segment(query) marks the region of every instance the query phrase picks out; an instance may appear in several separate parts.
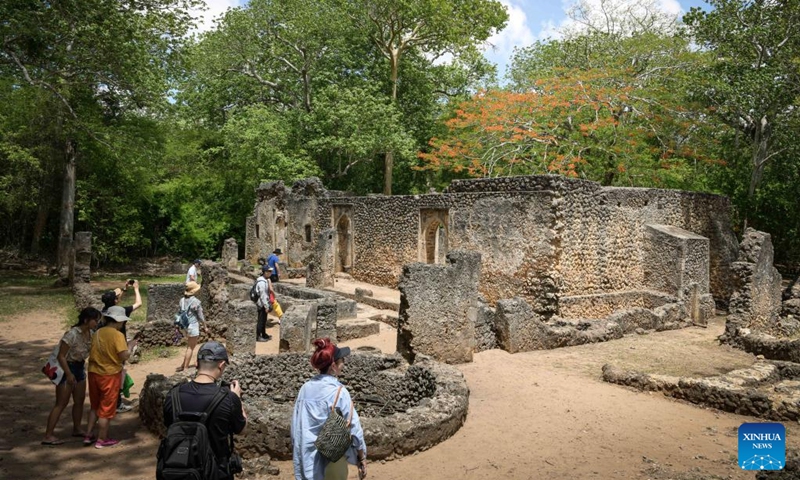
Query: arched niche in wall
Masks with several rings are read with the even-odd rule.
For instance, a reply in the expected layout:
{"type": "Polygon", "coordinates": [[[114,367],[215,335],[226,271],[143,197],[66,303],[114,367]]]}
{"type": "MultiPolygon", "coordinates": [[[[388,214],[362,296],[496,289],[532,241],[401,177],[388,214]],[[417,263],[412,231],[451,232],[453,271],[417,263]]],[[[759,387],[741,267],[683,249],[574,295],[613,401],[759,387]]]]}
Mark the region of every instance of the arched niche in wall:
{"type": "Polygon", "coordinates": [[[288,235],[287,222],[285,217],[282,213],[278,213],[275,217],[275,226],[273,234],[273,249],[280,248],[284,252],[288,252],[288,243],[287,239],[288,235]]]}
{"type": "Polygon", "coordinates": [[[352,219],[352,206],[347,205],[345,206],[335,206],[333,210],[334,224],[336,232],[335,245],[335,272],[339,272],[350,273],[354,263],[353,224],[352,219]]]}
{"type": "Polygon", "coordinates": [[[448,248],[448,209],[420,209],[420,216],[419,247],[419,261],[431,264],[445,264],[448,248]]]}

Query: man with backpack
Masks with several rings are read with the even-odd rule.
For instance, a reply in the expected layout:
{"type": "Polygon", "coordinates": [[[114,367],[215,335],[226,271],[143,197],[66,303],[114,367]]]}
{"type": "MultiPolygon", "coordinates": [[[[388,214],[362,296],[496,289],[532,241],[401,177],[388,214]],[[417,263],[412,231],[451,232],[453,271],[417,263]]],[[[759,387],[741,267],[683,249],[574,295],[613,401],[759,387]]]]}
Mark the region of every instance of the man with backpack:
{"type": "Polygon", "coordinates": [[[251,298],[256,304],[258,309],[257,332],[257,342],[265,342],[271,340],[273,336],[266,334],[266,327],[268,312],[271,311],[275,296],[270,279],[273,269],[267,265],[262,265],[262,275],[257,279],[255,284],[251,290],[251,298]]]}
{"type": "Polygon", "coordinates": [[[228,364],[228,354],[224,345],[210,340],[201,346],[197,356],[198,373],[193,381],[176,386],[168,393],[163,406],[163,416],[168,433],[159,446],[157,466],[157,480],[167,480],[181,478],[200,478],[206,480],[233,480],[235,474],[241,472],[241,460],[233,450],[233,435],[241,433],[247,424],[246,415],[241,400],[241,388],[237,380],[232,381],[229,386],[224,382],[218,384],[228,364]],[[187,458],[186,451],[192,452],[187,458]]]}

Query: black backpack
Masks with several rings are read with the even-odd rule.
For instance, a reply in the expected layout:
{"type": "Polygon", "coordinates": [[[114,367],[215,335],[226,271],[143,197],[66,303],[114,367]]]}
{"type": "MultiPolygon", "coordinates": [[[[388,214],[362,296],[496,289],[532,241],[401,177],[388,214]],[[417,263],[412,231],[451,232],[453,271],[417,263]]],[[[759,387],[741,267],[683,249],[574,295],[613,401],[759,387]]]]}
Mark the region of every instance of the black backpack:
{"type": "Polygon", "coordinates": [[[259,299],[259,294],[257,290],[257,285],[259,281],[262,281],[258,278],[255,283],[252,286],[249,293],[249,297],[252,302],[257,303],[259,299]]]}
{"type": "Polygon", "coordinates": [[[183,412],[181,408],[179,386],[175,386],[170,392],[173,409],[173,417],[176,421],[169,426],[166,437],[161,441],[157,455],[157,465],[156,476],[157,480],[217,480],[219,473],[217,460],[211,447],[207,424],[209,416],[225,397],[227,392],[219,388],[208,407],[203,413],[191,412],[183,412]]]}

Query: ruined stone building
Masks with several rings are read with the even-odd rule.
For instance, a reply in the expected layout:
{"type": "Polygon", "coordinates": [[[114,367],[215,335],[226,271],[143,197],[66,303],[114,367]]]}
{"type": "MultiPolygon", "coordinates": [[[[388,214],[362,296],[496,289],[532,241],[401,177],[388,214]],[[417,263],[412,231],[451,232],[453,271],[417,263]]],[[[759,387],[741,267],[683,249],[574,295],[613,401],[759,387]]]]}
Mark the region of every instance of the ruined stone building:
{"type": "Polygon", "coordinates": [[[528,302],[538,314],[599,318],[627,305],[648,306],[661,301],[649,294],[653,291],[675,296],[712,294],[716,300],[726,302],[730,295],[731,263],[736,260],[738,244],[729,224],[730,206],[728,198],[708,194],[658,189],[603,187],[594,182],[547,175],[454,181],[444,193],[407,196],[351,196],[325,189],[317,179],[298,181],[291,189],[276,181],[260,185],[253,216],[247,219],[246,258],[253,263],[275,248],[282,248],[289,268],[304,268],[314,260],[319,233],[329,230],[335,272],[345,272],[360,281],[396,288],[404,264],[415,262],[442,264],[448,251],[460,250],[481,252],[480,294],[493,306],[498,300],[519,297],[528,302]]]}

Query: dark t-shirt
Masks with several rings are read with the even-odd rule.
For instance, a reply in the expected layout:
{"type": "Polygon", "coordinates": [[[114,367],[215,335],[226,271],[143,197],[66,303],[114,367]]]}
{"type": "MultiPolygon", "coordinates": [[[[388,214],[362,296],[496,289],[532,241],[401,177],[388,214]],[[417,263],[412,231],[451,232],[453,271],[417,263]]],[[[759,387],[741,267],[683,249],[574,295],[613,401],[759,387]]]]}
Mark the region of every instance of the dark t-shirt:
{"type": "MultiPolygon", "coordinates": [[[[211,447],[217,459],[222,460],[227,459],[230,455],[228,436],[232,433],[241,433],[246,424],[242,409],[241,399],[226,387],[222,387],[228,393],[210,416],[206,424],[210,438],[211,447]]],[[[204,384],[193,382],[188,382],[179,387],[182,412],[203,412],[210,404],[219,387],[213,383],[204,384]]],[[[164,403],[163,410],[165,424],[168,428],[174,421],[171,395],[167,395],[164,403]]]]}

